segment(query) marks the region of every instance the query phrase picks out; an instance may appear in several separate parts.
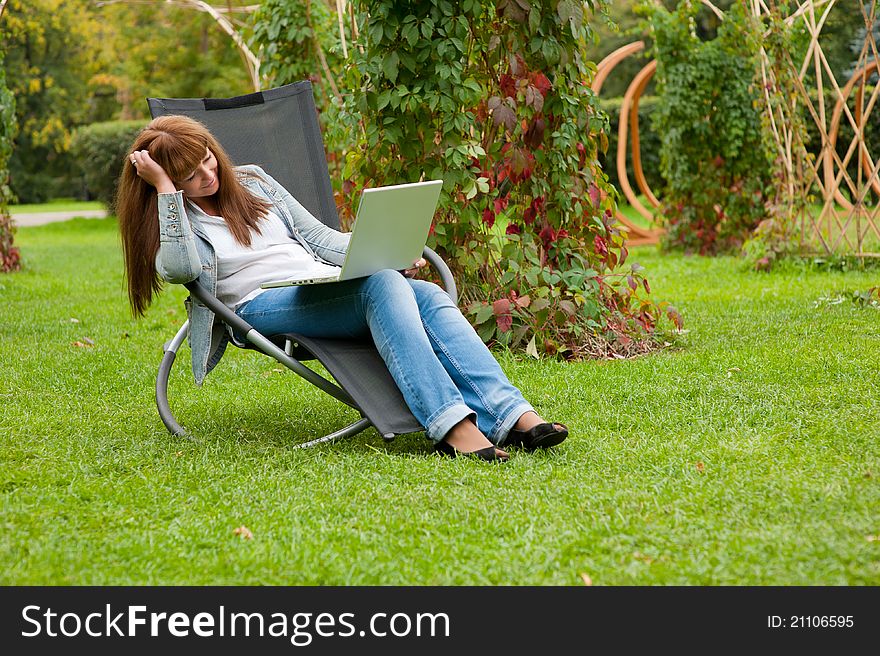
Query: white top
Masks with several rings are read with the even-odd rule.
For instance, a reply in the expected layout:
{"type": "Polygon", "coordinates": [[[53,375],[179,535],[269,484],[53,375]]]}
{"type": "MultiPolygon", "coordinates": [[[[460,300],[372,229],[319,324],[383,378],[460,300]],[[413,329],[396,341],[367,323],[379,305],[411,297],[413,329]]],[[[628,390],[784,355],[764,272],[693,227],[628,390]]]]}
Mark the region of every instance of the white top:
{"type": "Polygon", "coordinates": [[[269,290],[260,288],[260,284],[268,281],[305,274],[309,277],[336,275],[339,271],[339,267],[318,261],[298,242],[289,236],[285,224],[279,216],[270,210],[263,221],[259,222],[260,234],[252,232],[250,246],[244,246],[236,242],[226,223],[221,217],[206,215],[202,218],[202,225],[215,251],[217,262],[217,298],[227,306],[234,310],[242,304],[269,290]]]}

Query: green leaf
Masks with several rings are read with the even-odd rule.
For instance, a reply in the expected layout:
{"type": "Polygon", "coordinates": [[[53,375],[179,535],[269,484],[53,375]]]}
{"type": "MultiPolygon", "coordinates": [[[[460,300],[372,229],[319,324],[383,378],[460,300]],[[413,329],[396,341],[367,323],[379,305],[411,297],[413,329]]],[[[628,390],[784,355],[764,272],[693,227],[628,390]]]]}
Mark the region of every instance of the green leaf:
{"type": "Polygon", "coordinates": [[[396,82],[400,59],[396,52],[392,52],[386,56],[382,64],[383,72],[388,79],[393,83],[396,82]]]}
{"type": "Polygon", "coordinates": [[[528,22],[530,31],[533,33],[537,32],[540,26],[541,22],[541,18],[539,6],[533,5],[529,12],[528,22]]]}
{"type": "Polygon", "coordinates": [[[463,189],[464,194],[465,192],[466,199],[470,200],[476,196],[477,192],[477,188],[474,180],[469,180],[467,185],[463,189]]]}
{"type": "Polygon", "coordinates": [[[489,342],[493,337],[495,333],[497,327],[495,321],[491,321],[481,325],[477,328],[477,332],[481,339],[485,342],[489,342]]]}
{"type": "Polygon", "coordinates": [[[557,14],[562,22],[571,24],[573,36],[576,36],[576,31],[581,28],[583,20],[583,3],[576,0],[561,0],[557,6],[557,14]]]}
{"type": "Polygon", "coordinates": [[[384,27],[382,23],[377,21],[371,24],[369,31],[370,42],[375,45],[380,44],[382,40],[384,32],[384,27]]]}
{"type": "Polygon", "coordinates": [[[410,47],[415,46],[419,39],[419,34],[417,26],[410,24],[403,27],[401,31],[401,36],[406,40],[410,47]]]}
{"type": "Polygon", "coordinates": [[[482,324],[493,317],[493,308],[490,304],[483,302],[474,313],[474,324],[478,325],[482,324]]]}

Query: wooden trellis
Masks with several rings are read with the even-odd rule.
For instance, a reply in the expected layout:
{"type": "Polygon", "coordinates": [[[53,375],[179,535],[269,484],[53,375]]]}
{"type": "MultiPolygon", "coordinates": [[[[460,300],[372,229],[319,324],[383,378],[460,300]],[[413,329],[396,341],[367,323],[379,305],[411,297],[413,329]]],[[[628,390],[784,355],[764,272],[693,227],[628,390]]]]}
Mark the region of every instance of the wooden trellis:
{"type": "MultiPolygon", "coordinates": [[[[791,26],[801,21],[811,39],[802,61],[796,61],[792,52],[775,66],[785,66],[797,88],[797,96],[784,103],[770,103],[770,94],[785,93],[775,84],[782,71],[774,70],[767,53],[762,50],[761,73],[768,110],[768,118],[786,175],[780,195],[785,206],[781,209],[797,224],[800,244],[805,251],[880,257],[880,160],[873,160],[863,133],[880,95],[880,83],[869,90],[868,81],[878,72],[880,57],[873,33],[878,0],[810,0],[796,4],[783,19],[791,26]],[[821,33],[831,11],[849,11],[860,10],[866,26],[866,37],[859,54],[855,74],[841,86],[822,51],[821,33]],[[796,111],[816,125],[819,142],[806,144],[793,125],[792,116],[796,111]],[[853,136],[849,143],[839,143],[841,123],[852,128],[853,136]],[[816,97],[812,97],[807,89],[808,71],[815,77],[816,97]],[[826,90],[830,93],[834,103],[833,109],[826,104],[826,90]]],[[[655,209],[661,204],[648,185],[641,164],[639,145],[638,101],[657,66],[652,60],[635,76],[625,94],[620,114],[616,163],[621,190],[631,205],[652,224],[650,229],[640,228],[620,213],[617,218],[628,228],[631,243],[656,243],[664,231],[655,223],[655,209]],[[651,207],[640,202],[628,179],[626,164],[628,142],[636,184],[651,207]]],[[[644,48],[642,41],[619,48],[599,63],[593,90],[598,93],[607,77],[619,62],[644,48]]],[[[748,0],[755,17],[779,16],[780,8],[774,0],[748,0]]],[[[708,2],[703,2],[720,16],[720,12],[708,2]]]]}
{"type": "MultiPolygon", "coordinates": [[[[880,85],[875,85],[866,96],[869,80],[876,73],[880,59],[873,33],[877,10],[877,0],[811,0],[797,4],[784,20],[791,25],[800,23],[810,36],[810,42],[802,61],[796,61],[790,56],[777,65],[787,66],[797,87],[797,102],[788,105],[788,111],[801,111],[817,127],[820,143],[802,144],[801,136],[792,130],[787,110],[779,107],[769,115],[778,150],[786,167],[789,203],[797,215],[801,245],[805,250],[828,254],[852,254],[860,256],[880,256],[880,162],[873,159],[867,145],[864,132],[880,93],[880,85]],[[860,11],[866,28],[854,73],[843,85],[839,83],[826,58],[821,41],[822,30],[832,11],[860,11]],[[852,128],[853,135],[848,143],[839,143],[841,122],[852,128]],[[807,89],[808,71],[815,77],[816,96],[812,98],[807,89]],[[826,105],[826,92],[832,97],[833,109],[826,105]]],[[[773,93],[780,71],[773,71],[765,52],[761,69],[766,93],[773,93]]],[[[779,15],[780,8],[773,1],[751,0],[755,16],[779,15]]]]}

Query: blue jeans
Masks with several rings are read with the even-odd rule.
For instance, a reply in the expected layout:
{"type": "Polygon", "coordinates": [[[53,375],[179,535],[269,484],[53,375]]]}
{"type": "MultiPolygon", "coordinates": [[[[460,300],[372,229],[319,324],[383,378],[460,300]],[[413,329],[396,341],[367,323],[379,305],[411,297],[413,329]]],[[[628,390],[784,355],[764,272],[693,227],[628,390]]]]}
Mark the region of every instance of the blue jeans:
{"type": "Polygon", "coordinates": [[[406,278],[396,271],[384,270],[369,277],[337,283],[276,288],[266,291],[237,309],[237,314],[265,336],[293,332],[313,337],[360,338],[370,335],[414,416],[426,429],[427,436],[434,441],[440,441],[454,425],[467,418],[472,419],[492,443],[502,444],[520,416],[533,409],[508,379],[493,356],[444,290],[432,283],[406,278]]]}

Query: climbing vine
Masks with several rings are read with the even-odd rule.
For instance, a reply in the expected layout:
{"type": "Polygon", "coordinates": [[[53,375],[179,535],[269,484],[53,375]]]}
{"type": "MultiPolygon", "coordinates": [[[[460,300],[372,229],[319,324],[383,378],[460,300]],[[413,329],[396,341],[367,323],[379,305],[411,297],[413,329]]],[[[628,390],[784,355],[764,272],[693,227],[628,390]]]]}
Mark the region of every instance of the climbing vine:
{"type": "Polygon", "coordinates": [[[353,146],[347,153],[343,189],[349,212],[363,187],[433,178],[445,181],[429,244],[450,263],[462,287],[464,308],[484,341],[525,349],[532,355],[550,354],[565,357],[629,353],[650,348],[664,316],[679,326],[681,319],[673,307],[654,302],[642,268],[630,262],[622,229],[614,220],[613,193],[597,162],[599,150],[607,148],[608,122],[589,86],[596,67],[584,54],[591,33],[589,19],[605,2],[510,0],[478,2],[364,0],[356,4],[358,41],[350,49],[346,85],[351,89],[342,116],[350,124],[353,146]]]}

